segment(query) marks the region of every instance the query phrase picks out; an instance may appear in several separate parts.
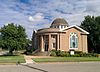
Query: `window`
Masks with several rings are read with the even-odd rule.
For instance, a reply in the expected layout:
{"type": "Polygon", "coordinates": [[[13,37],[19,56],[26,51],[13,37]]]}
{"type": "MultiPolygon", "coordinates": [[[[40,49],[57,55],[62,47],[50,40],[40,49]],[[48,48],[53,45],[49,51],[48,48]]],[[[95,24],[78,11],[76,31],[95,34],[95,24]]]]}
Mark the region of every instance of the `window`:
{"type": "Polygon", "coordinates": [[[78,48],[78,37],[77,33],[71,33],[70,36],[70,48],[78,48]]]}
{"type": "Polygon", "coordinates": [[[62,28],[64,28],[63,24],[61,27],[62,28]]]}
{"type": "Polygon", "coordinates": [[[59,26],[56,27],[59,28],[59,26]]]}
{"type": "Polygon", "coordinates": [[[63,28],[63,26],[60,27],[63,28]]]}

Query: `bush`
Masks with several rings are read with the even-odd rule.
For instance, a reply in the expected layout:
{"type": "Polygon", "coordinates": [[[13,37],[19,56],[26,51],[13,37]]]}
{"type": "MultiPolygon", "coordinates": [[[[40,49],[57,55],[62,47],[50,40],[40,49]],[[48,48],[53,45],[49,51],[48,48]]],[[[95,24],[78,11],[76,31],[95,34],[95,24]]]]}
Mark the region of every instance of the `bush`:
{"type": "Polygon", "coordinates": [[[70,54],[64,51],[57,50],[59,51],[55,50],[52,50],[50,56],[56,56],[65,57],[70,56],[70,54]]]}
{"type": "Polygon", "coordinates": [[[50,56],[54,56],[65,57],[98,57],[98,54],[92,53],[84,53],[81,51],[75,51],[75,54],[74,55],[70,55],[70,53],[68,52],[57,50],[59,51],[53,50],[52,49],[50,56]]]}
{"type": "Polygon", "coordinates": [[[62,53],[59,49],[57,52],[56,50],[56,55],[59,56],[61,56],[62,53]]]}
{"type": "Polygon", "coordinates": [[[61,51],[60,54],[61,57],[66,57],[67,55],[68,54],[64,51],[61,51]]]}
{"type": "Polygon", "coordinates": [[[57,56],[55,52],[52,51],[50,55],[51,56],[57,56]]]}
{"type": "Polygon", "coordinates": [[[98,54],[94,53],[83,53],[79,56],[84,57],[98,57],[98,54]]]}
{"type": "Polygon", "coordinates": [[[80,57],[80,54],[73,54],[75,55],[70,55],[70,57],[80,57]]]}
{"type": "Polygon", "coordinates": [[[58,50],[51,50],[51,52],[56,52],[58,50]]]}
{"type": "Polygon", "coordinates": [[[84,52],[80,51],[75,51],[75,54],[82,54],[84,52]]]}

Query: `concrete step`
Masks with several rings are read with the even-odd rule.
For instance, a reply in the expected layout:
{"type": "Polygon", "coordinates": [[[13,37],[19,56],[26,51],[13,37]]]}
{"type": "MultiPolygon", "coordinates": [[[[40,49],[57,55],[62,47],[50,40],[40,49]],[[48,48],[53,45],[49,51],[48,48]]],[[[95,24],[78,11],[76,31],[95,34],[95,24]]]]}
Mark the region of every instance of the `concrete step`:
{"type": "Polygon", "coordinates": [[[33,63],[33,60],[29,59],[31,60],[26,60],[26,63],[33,63]]]}
{"type": "Polygon", "coordinates": [[[50,52],[38,52],[33,55],[35,56],[49,56],[50,54],[50,52]]]}

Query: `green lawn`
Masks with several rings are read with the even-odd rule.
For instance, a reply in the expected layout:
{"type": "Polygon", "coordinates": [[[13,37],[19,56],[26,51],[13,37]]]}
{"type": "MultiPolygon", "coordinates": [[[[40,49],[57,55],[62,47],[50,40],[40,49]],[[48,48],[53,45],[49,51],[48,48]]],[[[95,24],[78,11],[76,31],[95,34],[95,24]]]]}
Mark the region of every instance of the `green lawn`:
{"type": "Polygon", "coordinates": [[[36,62],[81,62],[94,61],[100,61],[100,58],[94,57],[53,57],[51,58],[34,58],[33,60],[36,62]]]}
{"type": "Polygon", "coordinates": [[[24,57],[25,56],[0,56],[0,63],[5,63],[3,64],[8,63],[15,63],[19,61],[19,62],[24,63],[25,62],[24,57]]]}

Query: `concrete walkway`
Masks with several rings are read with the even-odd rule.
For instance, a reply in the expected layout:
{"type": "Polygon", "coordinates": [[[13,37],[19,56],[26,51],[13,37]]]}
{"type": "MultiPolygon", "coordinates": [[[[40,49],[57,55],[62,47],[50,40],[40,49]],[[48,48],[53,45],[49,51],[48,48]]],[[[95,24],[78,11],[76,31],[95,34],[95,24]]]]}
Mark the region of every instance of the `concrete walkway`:
{"type": "Polygon", "coordinates": [[[30,64],[35,63],[32,59],[33,58],[50,58],[50,56],[34,56],[24,55],[24,56],[26,63],[27,64],[32,63],[30,64]]]}
{"type": "Polygon", "coordinates": [[[32,60],[33,56],[30,56],[24,55],[24,56],[26,63],[27,64],[32,63],[36,63],[32,60]]]}

